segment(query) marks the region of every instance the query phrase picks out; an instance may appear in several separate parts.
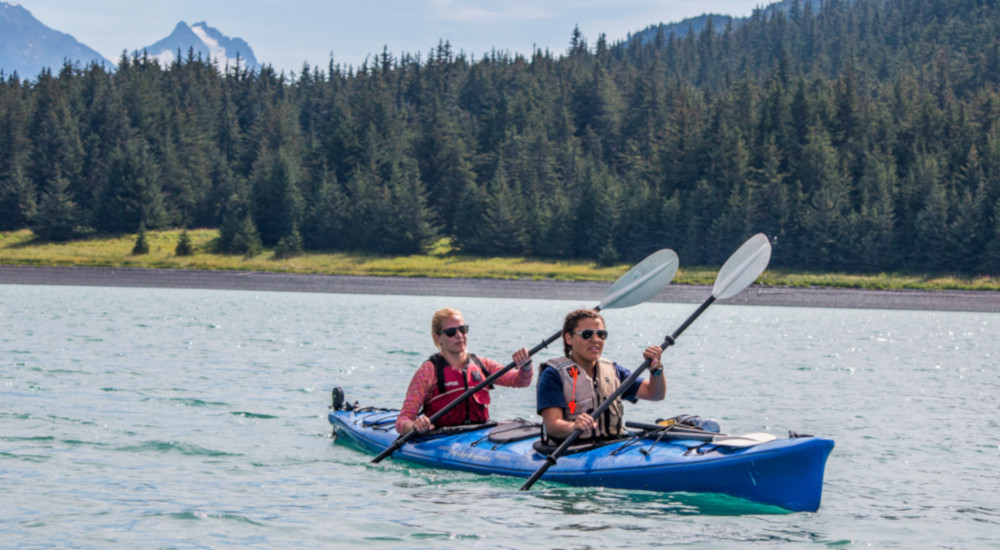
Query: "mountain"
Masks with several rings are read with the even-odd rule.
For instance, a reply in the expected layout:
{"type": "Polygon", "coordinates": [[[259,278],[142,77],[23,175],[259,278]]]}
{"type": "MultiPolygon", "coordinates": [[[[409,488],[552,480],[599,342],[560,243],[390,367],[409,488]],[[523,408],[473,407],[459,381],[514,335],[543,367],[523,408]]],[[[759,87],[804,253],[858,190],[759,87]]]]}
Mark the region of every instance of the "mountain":
{"type": "MultiPolygon", "coordinates": [[[[20,78],[27,79],[34,78],[46,67],[57,73],[66,60],[83,65],[96,61],[113,70],[117,62],[106,58],[91,48],[77,41],[73,36],[51,29],[39,21],[26,9],[19,5],[0,1],[0,71],[7,76],[17,73],[20,78]]],[[[185,58],[192,49],[195,56],[218,61],[220,68],[235,65],[238,55],[241,67],[259,71],[260,66],[250,46],[241,38],[230,38],[203,22],[190,26],[180,21],[169,36],[149,46],[135,50],[140,52],[144,51],[156,58],[165,66],[174,61],[179,50],[185,58]]]]}
{"type": "MultiPolygon", "coordinates": [[[[684,38],[691,30],[696,35],[700,34],[710,20],[717,32],[723,32],[730,22],[735,29],[749,21],[752,17],[735,17],[727,15],[713,14],[705,14],[697,17],[685,19],[679,22],[652,25],[636,33],[629,36],[627,40],[637,40],[644,44],[651,43],[655,40],[658,31],[662,28],[664,37],[669,38],[672,34],[679,38],[684,38]]],[[[797,2],[797,9],[802,11],[809,7],[814,14],[820,10],[823,0],[781,0],[772,3],[761,9],[764,16],[772,17],[777,13],[790,13],[797,2]]],[[[844,0],[849,4],[853,4],[857,0],[844,0]]]]}
{"type": "Polygon", "coordinates": [[[679,22],[653,25],[629,37],[628,40],[638,40],[645,44],[653,42],[659,30],[663,29],[663,36],[668,39],[672,34],[679,38],[685,37],[690,31],[697,35],[705,28],[710,20],[717,31],[723,31],[729,22],[737,23],[741,20],[728,15],[710,14],[705,14],[697,17],[685,19],[679,22]]]}
{"type": "Polygon", "coordinates": [[[87,64],[93,61],[110,65],[109,61],[96,51],[78,41],[71,35],[54,30],[41,23],[26,9],[19,5],[0,1],[0,70],[8,76],[16,72],[20,78],[32,78],[38,75],[43,68],[48,67],[57,73],[66,60],[87,64]]]}
{"type": "Polygon", "coordinates": [[[216,29],[202,22],[189,26],[181,20],[176,26],[170,35],[159,41],[138,51],[144,51],[150,56],[157,58],[163,67],[175,61],[178,51],[184,59],[192,49],[195,56],[218,61],[220,68],[235,66],[237,55],[239,58],[241,67],[256,70],[260,67],[250,46],[240,38],[229,38],[216,29]]]}

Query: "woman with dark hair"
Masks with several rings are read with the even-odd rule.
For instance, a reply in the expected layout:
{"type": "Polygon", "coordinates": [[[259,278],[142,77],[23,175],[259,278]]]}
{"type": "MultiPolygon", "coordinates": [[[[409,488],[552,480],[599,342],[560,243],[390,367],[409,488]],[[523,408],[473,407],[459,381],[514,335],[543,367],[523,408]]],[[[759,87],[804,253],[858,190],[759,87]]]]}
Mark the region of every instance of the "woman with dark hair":
{"type": "Polygon", "coordinates": [[[543,422],[543,441],[554,443],[566,438],[576,429],[582,432],[577,441],[616,438],[623,432],[623,399],[635,402],[639,399],[656,401],[664,399],[667,390],[660,358],[663,349],[655,345],[647,347],[642,357],[650,361],[650,380],[639,378],[597,419],[589,415],[631,375],[630,371],[611,361],[602,357],[603,348],[608,336],[603,317],[596,310],[580,309],[567,314],[562,332],[564,356],[544,363],[540,369],[537,390],[537,411],[543,422]]]}

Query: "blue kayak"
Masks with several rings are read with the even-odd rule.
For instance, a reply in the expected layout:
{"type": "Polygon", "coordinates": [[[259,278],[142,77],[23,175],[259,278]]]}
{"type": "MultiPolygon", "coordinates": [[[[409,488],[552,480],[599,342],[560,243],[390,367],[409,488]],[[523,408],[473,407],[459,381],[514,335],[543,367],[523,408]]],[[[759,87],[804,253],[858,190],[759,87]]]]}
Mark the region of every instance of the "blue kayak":
{"type": "MultiPolygon", "coordinates": [[[[833,440],[803,436],[776,439],[768,434],[749,434],[745,436],[727,436],[684,427],[629,423],[630,436],[610,442],[573,447],[543,474],[542,480],[576,486],[589,486],[661,492],[719,493],[795,511],[816,511],[820,505],[825,464],[834,444],[833,440]]],[[[392,454],[393,458],[427,466],[478,473],[528,478],[543,465],[552,449],[541,445],[538,424],[516,421],[440,429],[410,440],[392,454]]],[[[399,434],[393,429],[398,410],[363,408],[356,405],[343,406],[329,413],[329,420],[338,438],[345,438],[363,449],[377,454],[390,447],[399,434]]]]}

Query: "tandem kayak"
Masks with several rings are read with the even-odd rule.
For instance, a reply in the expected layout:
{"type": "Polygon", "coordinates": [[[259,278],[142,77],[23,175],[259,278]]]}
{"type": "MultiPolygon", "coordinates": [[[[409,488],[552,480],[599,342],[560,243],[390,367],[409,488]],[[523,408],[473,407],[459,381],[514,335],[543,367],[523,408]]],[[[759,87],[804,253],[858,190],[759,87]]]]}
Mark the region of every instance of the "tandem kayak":
{"type": "MultiPolygon", "coordinates": [[[[573,447],[546,471],[541,480],[575,486],[589,486],[662,492],[719,493],[795,511],[816,511],[820,505],[825,463],[835,444],[832,440],[792,434],[786,439],[776,439],[771,434],[748,434],[744,436],[728,436],[676,425],[638,424],[628,423],[629,436],[614,441],[573,447]]],[[[426,466],[478,473],[528,478],[545,463],[547,456],[554,448],[540,445],[540,425],[523,420],[438,429],[408,441],[391,456],[397,459],[426,466]]],[[[379,453],[390,447],[399,435],[393,427],[399,411],[345,404],[341,402],[328,416],[338,438],[345,438],[368,452],[379,453]]]]}

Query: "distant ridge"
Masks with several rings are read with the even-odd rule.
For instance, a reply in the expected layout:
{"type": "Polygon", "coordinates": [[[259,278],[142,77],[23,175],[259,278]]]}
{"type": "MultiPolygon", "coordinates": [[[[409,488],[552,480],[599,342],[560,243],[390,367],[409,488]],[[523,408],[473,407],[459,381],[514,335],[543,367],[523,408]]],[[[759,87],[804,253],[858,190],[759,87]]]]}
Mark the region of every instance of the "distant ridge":
{"type": "Polygon", "coordinates": [[[34,78],[46,67],[57,73],[67,60],[84,64],[95,62],[111,66],[110,61],[93,49],[79,42],[71,35],[51,29],[36,19],[28,10],[17,4],[0,2],[0,71],[9,76],[15,73],[21,78],[34,78]]]}
{"type": "Polygon", "coordinates": [[[629,37],[629,40],[639,40],[644,44],[652,43],[661,28],[665,39],[673,35],[679,38],[684,38],[690,31],[696,35],[700,34],[710,21],[717,32],[724,30],[727,24],[732,23],[737,24],[743,20],[732,16],[716,14],[706,14],[691,18],[674,23],[653,25],[629,37]]]}
{"type": "MultiPolygon", "coordinates": [[[[690,32],[696,35],[700,34],[710,20],[716,32],[722,33],[730,23],[735,28],[746,23],[751,17],[736,17],[728,15],[714,14],[704,14],[677,22],[655,24],[629,36],[626,40],[638,40],[644,44],[652,43],[661,28],[665,39],[673,35],[677,38],[684,38],[690,32]]],[[[772,17],[775,12],[790,13],[796,0],[782,0],[768,4],[764,7],[758,7],[766,17],[772,17]]],[[[823,0],[797,0],[801,11],[809,8],[815,13],[821,8],[823,0]]],[[[844,0],[849,4],[853,4],[856,0],[844,0]]]]}

